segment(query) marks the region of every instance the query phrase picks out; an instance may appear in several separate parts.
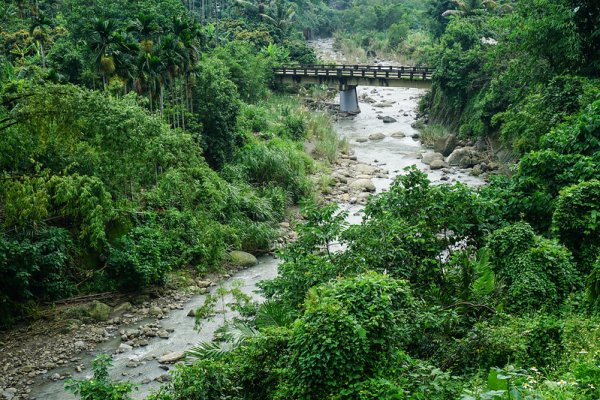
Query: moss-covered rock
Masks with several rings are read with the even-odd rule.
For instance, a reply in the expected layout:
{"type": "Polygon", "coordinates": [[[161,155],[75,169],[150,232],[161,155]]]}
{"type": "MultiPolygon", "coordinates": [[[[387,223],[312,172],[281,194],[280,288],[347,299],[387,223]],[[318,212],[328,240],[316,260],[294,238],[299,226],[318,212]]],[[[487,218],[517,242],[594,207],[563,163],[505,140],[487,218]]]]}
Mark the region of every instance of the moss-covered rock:
{"type": "Polygon", "coordinates": [[[230,261],[233,265],[243,267],[250,267],[259,263],[255,256],[249,253],[241,251],[232,251],[230,254],[230,261]]]}
{"type": "Polygon", "coordinates": [[[106,321],[109,319],[112,310],[110,306],[98,301],[94,301],[89,307],[87,314],[91,318],[97,321],[106,321]]]}

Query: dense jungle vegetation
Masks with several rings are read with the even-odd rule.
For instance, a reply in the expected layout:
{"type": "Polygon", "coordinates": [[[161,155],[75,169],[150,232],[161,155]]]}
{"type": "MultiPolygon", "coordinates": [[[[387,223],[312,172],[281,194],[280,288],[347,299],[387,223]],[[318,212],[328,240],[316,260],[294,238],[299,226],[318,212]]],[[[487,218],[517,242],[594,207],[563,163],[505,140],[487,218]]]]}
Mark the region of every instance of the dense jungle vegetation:
{"type": "Polygon", "coordinates": [[[315,55],[298,32],[296,14],[317,32],[329,29],[320,16],[323,3],[277,1],[263,7],[245,3],[202,2],[203,7],[195,10],[196,2],[140,0],[141,1],[11,1],[3,4],[0,19],[0,276],[0,320],[4,325],[35,310],[35,304],[80,294],[117,290],[135,290],[164,283],[170,271],[191,267],[201,273],[219,268],[230,250],[268,251],[279,233],[277,222],[283,220],[287,208],[313,192],[310,176],[320,165],[303,152],[304,139],[315,141],[317,153],[324,163],[335,159],[338,145],[325,115],[308,114],[295,100],[275,94],[271,67],[288,62],[315,62],[315,55]]]}
{"type": "MultiPolygon", "coordinates": [[[[600,399],[600,28],[600,3],[594,0],[430,0],[422,2],[384,0],[236,2],[152,1],[18,1],[1,11],[2,73],[0,219],[1,313],[6,318],[27,308],[28,300],[50,300],[77,293],[160,284],[170,270],[191,266],[203,271],[219,266],[229,248],[265,249],[274,236],[273,222],[283,218],[287,206],[312,193],[308,174],[317,167],[301,150],[304,137],[321,138],[323,159],[335,158],[328,131],[289,99],[274,95],[270,67],[279,63],[315,61],[302,38],[333,33],[339,46],[391,52],[435,68],[433,88],[420,105],[430,124],[439,124],[465,138],[488,140],[502,161],[515,161],[508,174],[495,177],[483,189],[429,182],[426,175],[410,167],[386,192],[370,198],[362,225],[349,226],[335,205],[303,204],[304,222],[296,227],[300,238],[282,251],[278,278],[261,284],[267,301],[258,305],[241,296],[233,306],[241,315],[222,329],[220,342],[199,345],[152,399],[464,399],[600,399]],[[341,243],[343,251],[329,251],[341,243]]],[[[127,398],[131,386],[108,381],[106,360],[98,360],[95,380],[73,383],[84,399],[127,398]]]]}

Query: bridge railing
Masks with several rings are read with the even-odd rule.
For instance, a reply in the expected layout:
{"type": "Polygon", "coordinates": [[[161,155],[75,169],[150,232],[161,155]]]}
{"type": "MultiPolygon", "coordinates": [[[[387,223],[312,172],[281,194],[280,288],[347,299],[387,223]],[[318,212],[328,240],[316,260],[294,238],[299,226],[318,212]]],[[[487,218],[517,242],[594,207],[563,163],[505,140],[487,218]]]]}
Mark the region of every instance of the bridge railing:
{"type": "Polygon", "coordinates": [[[338,77],[376,78],[395,79],[424,80],[431,80],[433,70],[427,67],[405,66],[382,66],[360,65],[350,65],[344,64],[340,65],[330,64],[317,64],[313,65],[308,65],[284,66],[274,69],[274,74],[282,76],[300,76],[323,77],[329,77],[333,78],[338,77]]]}

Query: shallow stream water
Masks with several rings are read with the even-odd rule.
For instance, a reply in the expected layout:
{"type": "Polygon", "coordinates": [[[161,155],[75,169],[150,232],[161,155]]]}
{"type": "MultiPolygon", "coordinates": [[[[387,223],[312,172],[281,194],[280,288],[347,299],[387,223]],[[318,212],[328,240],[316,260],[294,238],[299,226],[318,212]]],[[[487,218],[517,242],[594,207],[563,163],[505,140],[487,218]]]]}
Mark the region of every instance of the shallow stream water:
{"type": "MultiPolygon", "coordinates": [[[[419,153],[430,151],[422,146],[419,141],[411,138],[416,131],[410,126],[414,121],[418,99],[426,93],[423,89],[358,87],[361,112],[357,116],[339,119],[334,126],[340,137],[347,139],[359,162],[383,167],[389,171],[389,178],[377,178],[373,180],[378,192],[386,190],[395,176],[403,173],[403,168],[412,165],[427,173],[432,181],[439,182],[442,175],[442,171],[432,171],[415,156],[419,153]],[[362,100],[364,93],[378,102],[387,102],[392,107],[378,108],[362,100]],[[360,142],[355,141],[378,132],[385,134],[385,140],[360,142]],[[379,119],[380,115],[394,117],[398,122],[385,124],[379,119]],[[399,139],[390,136],[398,131],[407,135],[399,139]]],[[[111,375],[114,379],[125,379],[140,385],[133,398],[143,398],[160,385],[155,379],[167,373],[156,359],[168,353],[186,350],[201,342],[211,340],[215,331],[223,322],[223,317],[219,316],[204,323],[200,332],[194,330],[194,319],[187,316],[189,310],[197,308],[203,304],[205,295],[194,296],[183,310],[173,310],[159,322],[164,329],[174,329],[168,339],[154,338],[146,347],[138,347],[123,353],[115,354],[121,342],[119,335],[103,343],[92,353],[82,355],[82,362],[89,366],[95,354],[103,353],[114,354],[111,375]],[[138,367],[130,367],[132,360],[138,367]]],[[[235,281],[241,282],[241,290],[260,301],[256,283],[276,276],[279,262],[275,257],[266,256],[260,258],[257,266],[241,271],[222,284],[229,288],[235,281]]],[[[73,372],[74,365],[51,371],[32,389],[31,396],[39,399],[58,400],[76,399],[72,395],[65,393],[62,382],[49,380],[51,374],[73,372]]],[[[336,53],[330,39],[312,42],[320,56],[330,61],[342,62],[343,57],[336,53]]],[[[474,186],[482,185],[483,181],[457,170],[451,177],[450,181],[455,180],[474,186]]],[[[345,204],[341,207],[349,210],[349,223],[360,223],[362,206],[345,204]]],[[[72,373],[75,379],[82,379],[90,375],[89,368],[80,373],[72,373]]],[[[124,329],[135,328],[155,320],[149,319],[124,329]]],[[[226,298],[224,302],[230,302],[232,298],[226,298]]],[[[232,318],[229,313],[225,318],[232,318]]]]}

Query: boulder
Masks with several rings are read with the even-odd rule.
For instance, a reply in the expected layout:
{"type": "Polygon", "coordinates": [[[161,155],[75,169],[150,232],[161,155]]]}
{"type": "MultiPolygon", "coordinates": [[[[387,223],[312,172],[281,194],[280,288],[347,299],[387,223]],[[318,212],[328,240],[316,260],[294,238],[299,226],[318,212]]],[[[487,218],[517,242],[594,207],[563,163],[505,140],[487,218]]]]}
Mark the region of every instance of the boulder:
{"type": "Polygon", "coordinates": [[[163,316],[163,311],[160,307],[156,306],[153,306],[149,308],[148,314],[151,316],[155,317],[159,317],[163,316]]]}
{"type": "Polygon", "coordinates": [[[396,132],[391,135],[392,138],[400,138],[398,139],[403,138],[407,136],[402,132],[396,132]]]}
{"type": "Polygon", "coordinates": [[[436,139],[434,143],[434,151],[441,154],[445,157],[449,156],[455,149],[457,145],[457,139],[455,135],[451,134],[446,137],[436,139]]]}
{"type": "Polygon", "coordinates": [[[369,140],[374,141],[379,140],[383,140],[385,137],[386,136],[382,133],[374,133],[369,135],[369,140]]]}
{"type": "Polygon", "coordinates": [[[366,164],[357,164],[354,168],[357,173],[363,175],[370,175],[374,174],[377,170],[377,168],[366,164]]]}
{"type": "Polygon", "coordinates": [[[354,140],[358,143],[364,143],[368,141],[368,139],[363,137],[361,137],[354,140]]]}
{"type": "Polygon", "coordinates": [[[444,156],[442,154],[433,152],[435,153],[424,153],[422,157],[422,162],[427,165],[429,165],[435,160],[444,160],[444,156]]]}
{"type": "Polygon", "coordinates": [[[87,311],[88,316],[97,321],[107,321],[110,317],[112,311],[111,307],[103,303],[98,301],[94,301],[89,307],[88,312],[87,311]]]}
{"type": "Polygon", "coordinates": [[[211,286],[211,281],[207,280],[200,280],[196,281],[198,287],[201,288],[207,288],[211,286]]]}
{"type": "Polygon", "coordinates": [[[357,179],[350,184],[350,188],[355,191],[364,192],[375,192],[376,189],[371,179],[357,179]]]}
{"type": "Polygon", "coordinates": [[[435,159],[437,160],[433,160],[430,164],[430,169],[433,170],[439,170],[447,167],[448,166],[446,162],[443,160],[435,159]]]}
{"type": "Polygon", "coordinates": [[[453,151],[448,158],[448,164],[452,166],[459,166],[464,168],[468,168],[472,167],[480,162],[482,158],[480,154],[472,147],[466,147],[462,148],[458,148],[453,151]]]}
{"type": "Polygon", "coordinates": [[[394,123],[398,121],[394,118],[389,116],[386,116],[382,118],[382,121],[385,123],[394,123]]]}
{"type": "Polygon", "coordinates": [[[236,266],[243,267],[250,267],[259,263],[255,256],[249,253],[241,251],[232,251],[230,254],[230,262],[236,266]]]}
{"type": "Polygon", "coordinates": [[[132,308],[132,304],[129,302],[125,302],[116,306],[113,310],[111,314],[112,318],[120,316],[126,312],[130,311],[132,308]]]}
{"type": "Polygon", "coordinates": [[[169,364],[170,363],[174,363],[178,361],[183,359],[185,357],[185,353],[182,351],[179,351],[170,353],[164,355],[158,359],[159,363],[169,364]]]}

